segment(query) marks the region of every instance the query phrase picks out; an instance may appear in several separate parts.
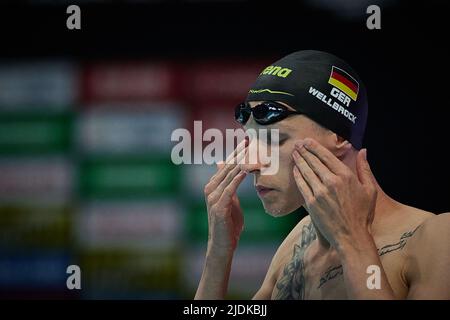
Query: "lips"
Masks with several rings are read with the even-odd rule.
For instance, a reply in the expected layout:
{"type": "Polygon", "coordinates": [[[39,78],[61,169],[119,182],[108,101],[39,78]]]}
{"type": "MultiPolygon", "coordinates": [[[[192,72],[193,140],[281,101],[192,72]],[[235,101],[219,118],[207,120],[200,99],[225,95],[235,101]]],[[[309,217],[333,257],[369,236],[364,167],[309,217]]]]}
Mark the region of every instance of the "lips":
{"type": "Polygon", "coordinates": [[[258,185],[256,186],[255,187],[255,188],[257,192],[260,196],[262,196],[268,193],[269,192],[274,190],[275,189],[263,186],[258,185]]]}

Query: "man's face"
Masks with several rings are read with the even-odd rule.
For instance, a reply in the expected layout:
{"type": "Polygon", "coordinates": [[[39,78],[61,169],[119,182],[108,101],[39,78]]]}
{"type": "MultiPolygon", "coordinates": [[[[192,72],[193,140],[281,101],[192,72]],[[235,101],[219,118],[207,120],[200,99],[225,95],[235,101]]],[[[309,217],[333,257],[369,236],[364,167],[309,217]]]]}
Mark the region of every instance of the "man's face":
{"type": "MultiPolygon", "coordinates": [[[[258,155],[256,163],[241,165],[242,169],[254,174],[254,184],[265,209],[267,213],[273,216],[283,216],[295,210],[304,204],[303,198],[294,180],[293,172],[294,162],[292,156],[295,146],[296,141],[309,137],[313,138],[320,142],[324,139],[324,129],[321,129],[318,124],[303,115],[292,115],[278,122],[268,125],[260,125],[254,121],[253,116],[251,116],[244,128],[257,130],[260,129],[267,129],[270,133],[270,129],[279,129],[279,162],[278,171],[274,174],[268,175],[260,174],[270,167],[270,163],[266,163],[262,164],[258,155]]],[[[249,152],[255,152],[262,144],[266,144],[268,149],[268,153],[270,153],[270,142],[266,142],[257,135],[257,137],[251,137],[249,143],[249,152]]],[[[258,101],[249,103],[252,108],[263,101],[258,101]]],[[[292,110],[294,109],[283,103],[292,110]]]]}

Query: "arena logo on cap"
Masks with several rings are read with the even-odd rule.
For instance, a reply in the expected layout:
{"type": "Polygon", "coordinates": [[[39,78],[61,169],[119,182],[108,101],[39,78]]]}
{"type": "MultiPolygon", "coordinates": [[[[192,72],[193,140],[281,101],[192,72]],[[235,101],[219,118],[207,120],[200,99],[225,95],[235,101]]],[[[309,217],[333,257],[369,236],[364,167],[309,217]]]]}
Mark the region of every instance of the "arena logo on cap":
{"type": "Polygon", "coordinates": [[[285,78],[292,72],[292,70],[287,68],[283,68],[279,66],[276,66],[272,65],[267,67],[261,72],[261,75],[271,75],[280,77],[285,78]]]}
{"type": "Polygon", "coordinates": [[[359,83],[351,76],[346,72],[338,67],[332,66],[330,77],[327,83],[329,83],[343,92],[347,95],[353,100],[356,101],[358,95],[359,89],[359,83]]]}

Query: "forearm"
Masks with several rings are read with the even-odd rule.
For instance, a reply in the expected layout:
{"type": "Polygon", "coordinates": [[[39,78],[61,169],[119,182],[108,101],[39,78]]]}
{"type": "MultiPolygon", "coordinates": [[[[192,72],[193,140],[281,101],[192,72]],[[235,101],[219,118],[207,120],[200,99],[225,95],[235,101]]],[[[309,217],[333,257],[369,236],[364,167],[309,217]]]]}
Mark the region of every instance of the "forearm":
{"type": "Polygon", "coordinates": [[[233,256],[233,252],[231,251],[216,250],[216,251],[208,249],[200,282],[194,300],[203,299],[212,299],[210,300],[224,299],[227,293],[229,277],[231,269],[231,265],[233,256]]]}
{"type": "Polygon", "coordinates": [[[394,293],[389,283],[385,273],[375,244],[372,237],[367,233],[359,237],[357,241],[350,241],[338,249],[343,267],[343,273],[347,294],[349,299],[395,299],[394,293]],[[375,266],[375,271],[368,269],[369,266],[375,266]],[[379,279],[379,287],[376,280],[377,276],[379,279]]]}

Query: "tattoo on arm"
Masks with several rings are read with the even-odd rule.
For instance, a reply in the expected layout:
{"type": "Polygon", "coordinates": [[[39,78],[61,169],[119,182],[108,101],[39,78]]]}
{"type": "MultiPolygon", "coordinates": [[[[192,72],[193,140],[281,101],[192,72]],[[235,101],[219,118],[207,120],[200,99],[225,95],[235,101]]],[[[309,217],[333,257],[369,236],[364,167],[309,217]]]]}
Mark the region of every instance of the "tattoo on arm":
{"type": "MultiPolygon", "coordinates": [[[[406,244],[409,238],[411,238],[420,226],[419,224],[414,230],[406,232],[402,235],[397,243],[384,246],[378,250],[379,257],[397,250],[401,250],[406,244]]],[[[319,289],[322,285],[338,276],[343,274],[343,269],[341,264],[337,266],[333,266],[329,267],[325,273],[321,277],[319,284],[317,288],[319,289]]]]}
{"type": "Polygon", "coordinates": [[[276,287],[278,291],[275,299],[299,300],[303,300],[305,293],[304,268],[304,253],[306,249],[316,238],[316,233],[313,224],[309,223],[308,225],[303,226],[299,244],[295,244],[292,259],[285,267],[283,271],[283,275],[277,283],[276,287]]]}

